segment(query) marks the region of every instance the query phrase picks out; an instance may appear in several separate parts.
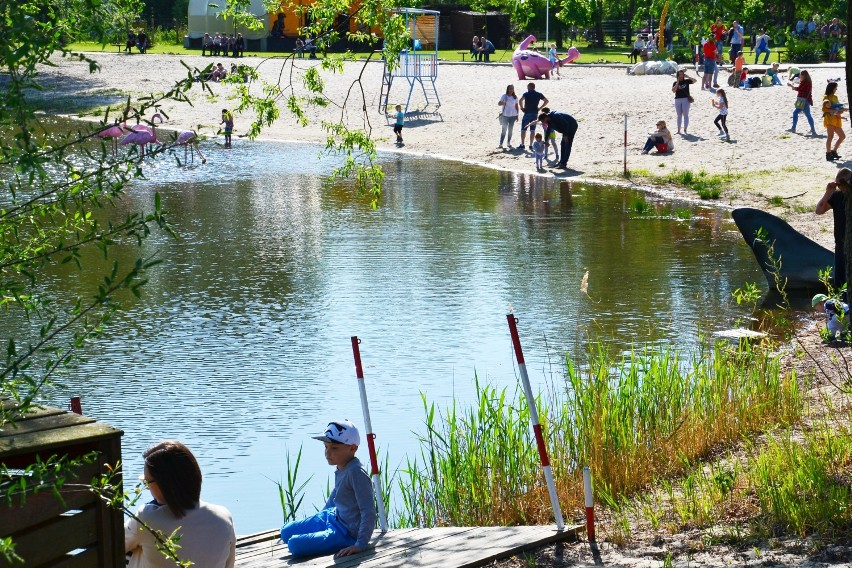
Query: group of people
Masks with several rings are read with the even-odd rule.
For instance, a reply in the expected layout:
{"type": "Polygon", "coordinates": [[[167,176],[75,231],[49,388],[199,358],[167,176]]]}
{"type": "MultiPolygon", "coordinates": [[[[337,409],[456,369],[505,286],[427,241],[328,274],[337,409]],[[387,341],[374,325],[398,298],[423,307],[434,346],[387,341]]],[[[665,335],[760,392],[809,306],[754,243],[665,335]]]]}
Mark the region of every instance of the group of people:
{"type": "Polygon", "coordinates": [[[812,18],[807,23],[801,19],[797,22],[793,35],[801,39],[806,38],[820,38],[828,41],[828,59],[830,62],[837,61],[837,57],[841,46],[845,31],[838,18],[833,18],[820,27],[812,18]]]}
{"type": "MultiPolygon", "coordinates": [[[[839,159],[838,149],[845,139],[845,134],[842,127],[843,114],[849,108],[840,102],[837,96],[838,83],[830,80],[825,89],[821,106],[823,117],[823,124],[826,129],[826,161],[834,161],[839,159]]],[[[813,85],[808,70],[798,72],[797,81],[790,81],[787,85],[797,93],[792,113],[792,124],[789,132],[796,133],[799,114],[804,114],[810,128],[810,135],[816,135],[815,123],[810,110],[813,105],[813,85]]],[[[690,106],[696,101],[690,92],[690,86],[696,83],[697,79],[687,75],[687,71],[681,68],[677,73],[671,89],[674,94],[674,102],[677,124],[677,134],[688,134],[690,106]]],[[[711,68],[705,67],[701,90],[710,90],[714,94],[710,102],[719,111],[713,123],[718,129],[720,138],[726,141],[731,141],[727,125],[729,109],[729,98],[714,80],[711,68]]],[[[641,153],[646,154],[656,146],[658,153],[667,153],[673,149],[673,141],[664,121],[659,121],[657,125],[657,130],[650,133],[641,153]]],[[[766,72],[774,86],[782,84],[776,63],[766,72]]],[[[732,75],[735,79],[735,86],[742,85],[749,69],[744,67],[741,76],[735,67],[732,75]]],[[[739,53],[738,59],[743,59],[739,53]]]]}
{"type": "MultiPolygon", "coordinates": [[[[179,559],[204,568],[234,568],[236,552],[236,539],[233,519],[226,507],[201,501],[202,473],[196,458],[188,447],[176,440],[165,440],[143,452],[144,462],[142,482],[154,499],[140,507],[125,525],[125,549],[129,557],[128,568],[162,568],[176,566],[164,553],[160,539],[171,536],[179,538],[175,553],[179,559]]],[[[361,442],[358,428],[351,422],[342,420],[328,423],[325,433],[312,437],[323,442],[325,458],[329,465],[334,467],[334,487],[322,510],[304,519],[286,523],[279,534],[293,556],[298,558],[332,554],[339,558],[365,551],[375,529],[377,518],[373,485],[356,454],[361,442]]]]}
{"type": "Polygon", "coordinates": [[[472,60],[489,62],[491,54],[495,53],[496,49],[493,43],[484,36],[481,37],[477,36],[473,36],[470,51],[472,60]]]}
{"type": "Polygon", "coordinates": [[[229,36],[225,33],[215,33],[212,37],[209,33],[205,33],[202,39],[202,56],[206,55],[219,57],[220,56],[243,57],[246,46],[245,39],[241,33],[233,33],[229,36]]]}
{"type": "Polygon", "coordinates": [[[312,38],[308,37],[304,40],[300,37],[298,37],[295,42],[294,47],[294,52],[298,58],[304,58],[304,53],[308,51],[310,59],[317,59],[316,55],[317,47],[312,38]]]}
{"type": "Polygon", "coordinates": [[[501,110],[498,116],[501,126],[501,131],[498,149],[504,149],[504,139],[508,149],[512,149],[511,141],[515,123],[522,112],[521,129],[521,143],[516,149],[526,151],[526,134],[530,132],[530,147],[536,160],[536,166],[538,170],[544,169],[544,161],[548,155],[548,148],[552,147],[554,154],[554,161],[558,162],[558,168],[565,169],[571,153],[574,138],[579,126],[575,118],[567,113],[555,112],[547,108],[548,100],[544,95],[536,90],[535,84],[531,82],[527,85],[527,90],[519,99],[515,92],[514,85],[510,84],[497,103],[501,110]],[[557,133],[562,135],[559,147],[557,149],[556,138],[557,133]],[[544,132],[540,134],[536,133],[537,125],[541,125],[544,132]]]}
{"type": "Polygon", "coordinates": [[[648,40],[642,34],[638,34],[633,44],[632,50],[628,56],[631,63],[637,63],[640,58],[645,60],[652,56],[657,52],[656,42],[652,33],[645,34],[648,40]]]}
{"type": "Polygon", "coordinates": [[[150,46],[150,41],[148,36],[144,29],[139,29],[137,33],[130,29],[127,33],[127,38],[124,51],[127,53],[132,53],[132,49],[136,47],[140,53],[145,53],[150,46]]]}

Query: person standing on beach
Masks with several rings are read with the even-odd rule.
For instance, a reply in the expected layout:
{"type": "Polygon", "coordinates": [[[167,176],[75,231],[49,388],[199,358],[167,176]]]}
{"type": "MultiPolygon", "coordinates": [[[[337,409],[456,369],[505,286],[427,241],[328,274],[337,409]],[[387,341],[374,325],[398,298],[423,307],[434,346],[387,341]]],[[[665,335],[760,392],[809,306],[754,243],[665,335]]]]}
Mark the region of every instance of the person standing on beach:
{"type": "Polygon", "coordinates": [[[533,82],[528,83],[528,90],[521,97],[519,101],[519,106],[520,110],[523,114],[521,124],[521,143],[518,148],[524,151],[527,131],[529,128],[530,134],[530,144],[532,144],[535,134],[538,115],[543,107],[547,105],[549,101],[543,94],[537,91],[533,82]]]}
{"type": "Polygon", "coordinates": [[[403,144],[402,131],[404,124],[404,113],[402,110],[402,106],[398,104],[395,108],[396,110],[396,119],[393,131],[396,136],[396,143],[399,145],[403,144]]]}
{"type": "Polygon", "coordinates": [[[727,30],[722,21],[721,17],[717,17],[715,23],[710,25],[711,36],[716,45],[717,52],[722,52],[724,45],[724,38],[727,30]]]}
{"type": "Polygon", "coordinates": [[[852,171],[848,168],[843,168],[836,173],[835,181],[827,183],[824,194],[816,205],[815,213],[820,216],[830,210],[833,210],[835,250],[835,265],[833,275],[833,288],[838,292],[846,282],[846,265],[845,244],[846,222],[846,204],[847,194],[852,186],[852,171]]]}
{"type": "Polygon", "coordinates": [[[719,136],[724,137],[725,141],[731,141],[726,123],[728,112],[728,101],[724,89],[718,89],[716,93],[717,98],[711,100],[712,105],[719,111],[714,123],[719,131],[719,136]]]}
{"type": "Polygon", "coordinates": [[[506,139],[508,149],[511,149],[511,142],[512,132],[519,113],[519,105],[518,100],[515,94],[514,86],[510,84],[506,89],[506,93],[502,95],[498,102],[498,106],[502,107],[499,117],[501,126],[501,133],[498,148],[502,149],[504,140],[506,139]]]}
{"type": "Polygon", "coordinates": [[[570,156],[575,135],[578,129],[578,123],[574,117],[566,113],[552,112],[547,113],[543,113],[539,116],[539,120],[546,128],[546,133],[553,131],[558,132],[562,134],[561,143],[561,159],[557,167],[561,169],[566,169],[568,160],[570,156]]]}
{"type": "Polygon", "coordinates": [[[708,38],[704,43],[702,48],[704,56],[704,72],[701,90],[708,90],[711,88],[713,77],[716,72],[716,67],[717,51],[716,44],[712,38],[708,38]]]}
{"type": "Polygon", "coordinates": [[[744,35],[744,29],[739,22],[735,20],[730,30],[730,50],[729,55],[732,62],[737,58],[737,56],[742,50],[744,35]]]}
{"type": "Polygon", "coordinates": [[[810,127],[810,136],[816,136],[814,121],[811,115],[810,107],[813,105],[812,92],[812,82],[808,71],[802,70],[800,74],[800,78],[798,86],[791,83],[787,83],[791,88],[797,92],[797,96],[792,117],[792,124],[790,132],[795,133],[799,114],[800,112],[804,113],[810,127]]]}
{"type": "Polygon", "coordinates": [[[683,133],[687,134],[689,122],[689,113],[690,105],[693,99],[690,94],[689,89],[689,85],[695,83],[695,79],[686,76],[685,70],[678,70],[676,74],[676,80],[673,84],[672,91],[675,95],[674,103],[677,115],[677,133],[681,134],[681,125],[683,122],[683,133]]]}
{"type": "Polygon", "coordinates": [[[232,133],[234,125],[234,120],[233,113],[227,109],[222,109],[222,120],[219,124],[224,124],[223,130],[225,138],[225,148],[232,148],[231,141],[232,133]]]}
{"type": "Polygon", "coordinates": [[[833,161],[840,158],[837,152],[837,150],[846,137],[842,127],[842,114],[846,108],[840,103],[836,94],[838,82],[829,82],[826,88],[822,105],[824,124],[827,132],[826,149],[826,161],[833,161]],[[832,141],[835,136],[838,138],[836,142],[832,148],[832,141]]]}

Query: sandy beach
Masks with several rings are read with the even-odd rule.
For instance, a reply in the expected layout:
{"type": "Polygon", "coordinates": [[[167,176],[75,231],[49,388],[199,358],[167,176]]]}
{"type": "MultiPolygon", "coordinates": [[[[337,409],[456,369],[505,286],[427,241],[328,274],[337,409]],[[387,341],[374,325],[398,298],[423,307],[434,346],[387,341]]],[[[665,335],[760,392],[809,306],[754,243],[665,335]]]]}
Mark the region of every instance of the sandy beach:
{"type": "MultiPolygon", "coordinates": [[[[730,105],[728,124],[732,141],[720,142],[713,120],[717,114],[711,103],[712,94],[693,84],[688,136],[676,136],[672,155],[641,155],[642,144],[658,119],[666,120],[673,134],[677,128],[671,88],[673,76],[629,76],[625,65],[603,66],[571,65],[562,69],[561,78],[536,81],[537,89],[546,96],[552,109],[570,113],[580,122],[567,172],[555,174],[570,179],[622,181],[625,114],[628,132],[627,165],[630,170],[662,176],[673,169],[743,174],[714,202],[723,207],[749,205],[782,215],[798,228],[823,244],[831,243],[831,215],[818,218],[810,213],[827,183],[846,160],[830,163],[825,160],[825,133],[819,108],[812,108],[819,136],[807,136],[808,126],[801,115],[797,134],[788,133],[796,93],[785,85],[749,90],[727,89],[730,105]]],[[[511,82],[519,95],[526,90],[528,79],[520,82],[509,63],[441,63],[436,84],[441,103],[438,114],[411,114],[407,118],[402,149],[393,144],[392,120],[378,112],[383,68],[381,61],[347,63],[342,74],[326,74],[324,94],[332,103],[325,109],[308,109],[309,127],[300,127],[282,104],[281,118],[262,132],[261,139],[290,140],[324,144],[326,136],[318,121],[343,118],[354,126],[365,125],[380,142],[379,149],[440,157],[504,169],[535,173],[535,162],[531,153],[496,149],[499,139],[498,100],[511,82]],[[348,93],[350,97],[346,111],[340,108],[348,93]],[[363,88],[366,122],[361,111],[363,88]],[[360,85],[351,87],[360,75],[360,85]]],[[[193,56],[121,54],[103,52],[91,54],[101,65],[100,71],[90,75],[87,64],[63,61],[56,67],[41,68],[46,97],[90,98],[103,104],[119,104],[128,94],[134,98],[163,92],[188,73],[182,62],[191,67],[203,67],[215,59],[193,56]]],[[[170,116],[163,128],[195,129],[209,138],[217,138],[221,108],[235,106],[233,85],[211,83],[212,95],[196,85],[188,93],[192,106],[170,102],[161,108],[170,116]]],[[[264,80],[289,84],[292,60],[245,57],[238,63],[256,67],[264,80]]],[[[845,76],[842,64],[809,67],[814,81],[814,102],[819,106],[827,79],[845,76]]],[[[405,103],[409,84],[398,78],[392,88],[390,104],[405,103]]],[[[298,59],[293,72],[296,95],[304,93],[297,78],[317,60],[298,59]]],[[[245,134],[253,116],[249,113],[236,116],[235,138],[245,134]]],[[[418,86],[413,96],[409,110],[424,106],[425,100],[418,86]]],[[[664,194],[696,199],[695,193],[660,187],[664,194]]],[[[520,129],[517,123],[511,144],[520,144],[520,129]]],[[[852,140],[839,149],[852,157],[852,140]]],[[[845,100],[845,82],[839,88],[841,101],[845,100]]],[[[726,84],[728,71],[720,72],[720,81],[726,84]]],[[[233,60],[221,59],[227,69],[233,60]]]]}

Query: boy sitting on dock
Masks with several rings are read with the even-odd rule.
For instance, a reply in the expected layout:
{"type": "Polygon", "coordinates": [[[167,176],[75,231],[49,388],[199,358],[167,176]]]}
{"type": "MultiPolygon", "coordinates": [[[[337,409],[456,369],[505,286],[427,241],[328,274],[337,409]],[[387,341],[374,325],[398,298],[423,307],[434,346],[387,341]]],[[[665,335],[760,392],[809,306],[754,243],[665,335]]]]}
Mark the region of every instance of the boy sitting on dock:
{"type": "Polygon", "coordinates": [[[812,307],[818,311],[824,311],[827,321],[827,329],[829,341],[833,341],[838,338],[838,333],[842,339],[845,330],[846,324],[849,314],[849,306],[845,303],[837,299],[831,299],[824,294],[816,294],[812,299],[812,307]]]}
{"type": "Polygon", "coordinates": [[[356,554],[365,550],[376,525],[376,507],[372,483],[355,454],[360,444],[359,431],[350,421],[329,422],[325,433],[313,438],[324,442],[326,459],[329,465],[336,466],[334,487],[324,508],[316,514],[300,521],[291,521],[281,528],[281,540],[287,544],[291,554],[295,557],[325,555],[334,553],[338,557],[356,554]]]}

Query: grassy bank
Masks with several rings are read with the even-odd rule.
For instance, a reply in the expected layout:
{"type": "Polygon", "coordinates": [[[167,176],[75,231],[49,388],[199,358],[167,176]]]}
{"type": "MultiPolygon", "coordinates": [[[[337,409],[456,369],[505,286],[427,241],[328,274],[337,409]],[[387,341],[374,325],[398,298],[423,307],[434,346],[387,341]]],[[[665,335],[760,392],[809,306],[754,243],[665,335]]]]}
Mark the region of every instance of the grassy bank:
{"type": "MultiPolygon", "coordinates": [[[[602,349],[593,349],[582,364],[567,360],[565,382],[539,398],[539,409],[563,508],[569,515],[582,511],[581,468],[590,465],[598,492],[610,499],[633,494],[658,480],[687,472],[691,464],[732,443],[769,428],[796,423],[804,405],[795,373],[782,372],[778,361],[763,350],[721,345],[686,358],[674,350],[622,357],[608,355],[602,349]]],[[[522,395],[478,386],[478,405],[463,409],[453,406],[441,412],[424,399],[426,418],[419,457],[409,459],[398,483],[402,501],[397,521],[399,526],[536,524],[552,522],[549,500],[539,469],[535,444],[530,432],[528,408],[522,395]]]]}

